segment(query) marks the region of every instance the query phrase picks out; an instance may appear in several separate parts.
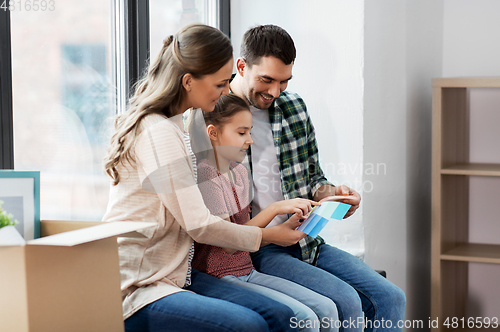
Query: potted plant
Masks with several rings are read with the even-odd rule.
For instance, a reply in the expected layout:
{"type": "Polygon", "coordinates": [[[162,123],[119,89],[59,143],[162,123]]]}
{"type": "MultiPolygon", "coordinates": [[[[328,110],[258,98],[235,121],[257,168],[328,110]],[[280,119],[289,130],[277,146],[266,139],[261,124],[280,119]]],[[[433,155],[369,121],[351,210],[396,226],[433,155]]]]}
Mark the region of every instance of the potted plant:
{"type": "Polygon", "coordinates": [[[0,229],[6,226],[13,226],[17,224],[18,223],[16,219],[15,221],[13,218],[13,215],[8,213],[4,210],[3,210],[2,206],[4,202],[2,201],[0,201],[0,229]]]}

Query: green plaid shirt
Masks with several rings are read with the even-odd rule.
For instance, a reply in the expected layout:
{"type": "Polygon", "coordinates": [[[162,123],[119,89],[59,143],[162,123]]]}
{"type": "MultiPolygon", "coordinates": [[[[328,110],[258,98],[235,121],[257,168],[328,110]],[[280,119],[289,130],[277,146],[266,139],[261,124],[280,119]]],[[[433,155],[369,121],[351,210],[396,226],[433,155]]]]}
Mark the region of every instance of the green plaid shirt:
{"type": "MultiPolygon", "coordinates": [[[[272,131],[274,144],[280,171],[282,192],[285,199],[291,199],[299,197],[311,199],[320,187],[327,184],[332,185],[325,177],[318,160],[318,151],[314,128],[308,114],[304,101],[296,93],[285,92],[281,93],[269,109],[269,115],[272,131]]],[[[303,261],[316,265],[319,244],[325,243],[321,237],[314,238],[307,236],[299,242],[301,247],[303,261]]],[[[248,149],[247,161],[251,164],[251,149],[248,149]]]]}

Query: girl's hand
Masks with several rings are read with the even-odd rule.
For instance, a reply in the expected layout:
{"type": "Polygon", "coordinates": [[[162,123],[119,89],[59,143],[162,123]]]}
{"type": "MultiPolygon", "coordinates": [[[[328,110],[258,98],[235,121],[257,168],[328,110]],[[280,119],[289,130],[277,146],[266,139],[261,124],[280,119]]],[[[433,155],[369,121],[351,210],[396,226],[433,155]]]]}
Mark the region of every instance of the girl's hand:
{"type": "Polygon", "coordinates": [[[313,206],[321,205],[322,204],[311,200],[300,198],[294,198],[296,199],[285,200],[276,202],[271,204],[269,208],[272,208],[275,215],[290,214],[294,213],[298,214],[298,218],[306,218],[310,211],[312,210],[313,206]]]}

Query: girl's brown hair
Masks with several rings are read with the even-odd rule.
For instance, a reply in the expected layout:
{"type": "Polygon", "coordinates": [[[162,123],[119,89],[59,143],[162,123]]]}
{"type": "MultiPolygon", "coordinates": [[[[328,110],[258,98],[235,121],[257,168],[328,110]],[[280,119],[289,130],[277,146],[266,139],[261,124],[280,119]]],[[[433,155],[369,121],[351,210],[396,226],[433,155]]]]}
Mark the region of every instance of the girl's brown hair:
{"type": "Polygon", "coordinates": [[[211,124],[217,127],[221,127],[229,121],[230,121],[231,117],[237,113],[244,110],[249,111],[249,107],[247,103],[241,98],[233,94],[228,95],[224,95],[220,97],[218,102],[212,112],[203,112],[203,117],[207,126],[211,124]]]}
{"type": "Polygon", "coordinates": [[[185,111],[180,109],[185,93],[182,83],[183,76],[189,72],[196,79],[216,72],[231,60],[233,50],[229,38],[216,28],[200,24],[193,24],[185,27],[175,35],[167,37],[158,56],[150,65],[148,71],[144,76],[135,86],[135,93],[130,99],[128,110],[115,119],[115,131],[111,138],[111,142],[104,160],[105,172],[113,179],[113,185],[119,184],[120,176],[117,170],[118,165],[124,161],[131,163],[135,162],[133,151],[136,138],[140,133],[140,124],[142,119],[150,114],[159,114],[167,117],[171,117],[185,111]]]}

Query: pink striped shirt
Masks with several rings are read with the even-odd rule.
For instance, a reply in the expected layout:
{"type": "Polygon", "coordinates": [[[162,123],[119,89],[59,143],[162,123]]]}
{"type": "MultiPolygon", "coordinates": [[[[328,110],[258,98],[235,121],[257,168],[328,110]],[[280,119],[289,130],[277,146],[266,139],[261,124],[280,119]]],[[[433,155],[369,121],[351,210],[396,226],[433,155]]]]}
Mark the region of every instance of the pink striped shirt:
{"type": "MultiPolygon", "coordinates": [[[[198,185],[206,206],[210,209],[211,214],[225,218],[229,215],[232,222],[239,224],[246,224],[249,220],[250,207],[249,202],[249,183],[247,170],[243,165],[235,162],[231,162],[230,167],[234,175],[235,183],[231,183],[225,176],[219,174],[216,168],[210,165],[209,161],[205,159],[198,164],[198,185]]],[[[204,244],[195,243],[195,255],[192,264],[193,268],[219,278],[227,275],[242,276],[250,273],[253,267],[249,253],[244,251],[238,251],[232,254],[226,253],[222,248],[204,244]]]]}

